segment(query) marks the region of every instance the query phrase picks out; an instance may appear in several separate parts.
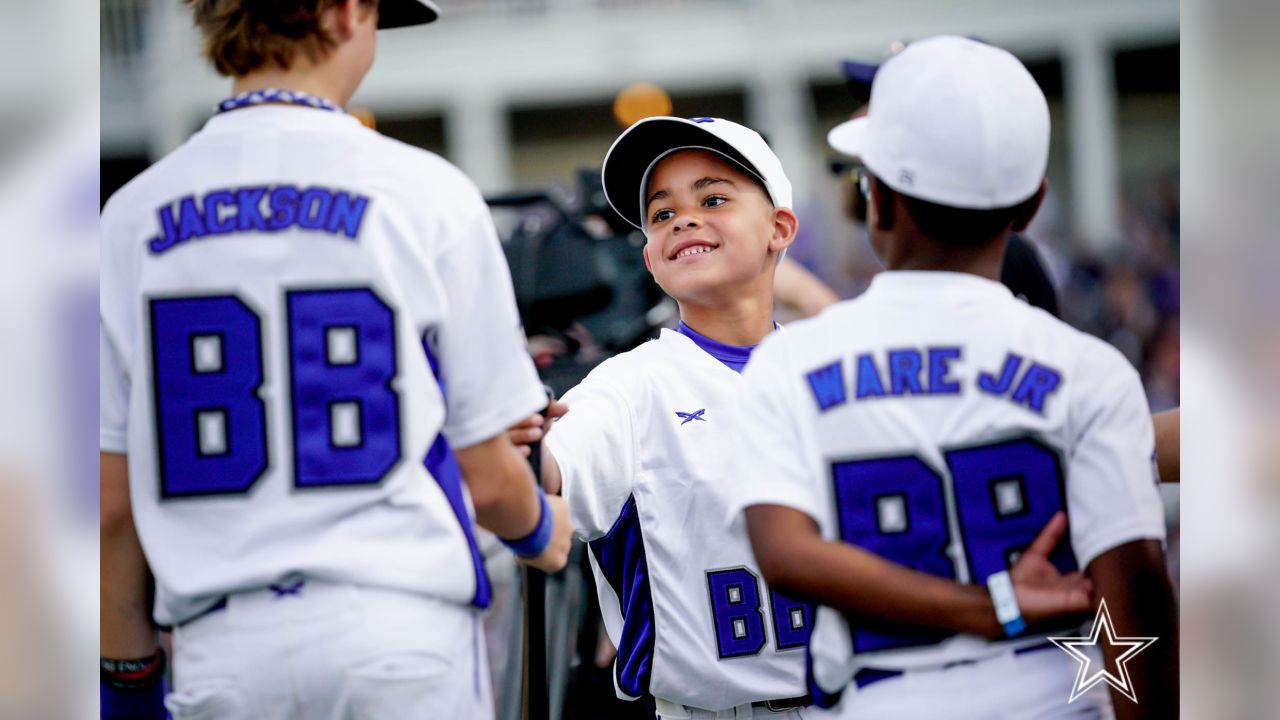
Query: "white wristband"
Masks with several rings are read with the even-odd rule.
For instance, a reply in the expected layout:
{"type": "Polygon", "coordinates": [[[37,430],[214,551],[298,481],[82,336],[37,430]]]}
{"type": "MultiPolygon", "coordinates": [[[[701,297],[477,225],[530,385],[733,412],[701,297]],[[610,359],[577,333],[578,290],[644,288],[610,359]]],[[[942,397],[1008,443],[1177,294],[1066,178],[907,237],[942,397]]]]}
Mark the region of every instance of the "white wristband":
{"type": "Polygon", "coordinates": [[[997,619],[1004,628],[1006,636],[1014,637],[1020,634],[1027,628],[1019,608],[1010,575],[1008,571],[1002,571],[989,576],[987,584],[994,607],[997,619]]]}

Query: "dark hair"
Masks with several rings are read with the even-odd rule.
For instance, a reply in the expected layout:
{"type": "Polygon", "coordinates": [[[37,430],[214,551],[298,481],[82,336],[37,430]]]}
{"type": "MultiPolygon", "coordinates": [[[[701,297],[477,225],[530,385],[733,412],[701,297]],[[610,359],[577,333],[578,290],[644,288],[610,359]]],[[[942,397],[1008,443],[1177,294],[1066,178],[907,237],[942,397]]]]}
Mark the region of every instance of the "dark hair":
{"type": "Polygon", "coordinates": [[[1008,207],[985,210],[960,208],[934,203],[895,191],[876,176],[878,191],[885,200],[886,205],[891,204],[894,194],[901,196],[905,207],[915,224],[925,236],[936,241],[959,246],[974,246],[991,239],[1008,229],[1021,217],[1025,216],[1037,199],[1038,193],[1020,203],[1008,207]]]}
{"type": "MultiPolygon", "coordinates": [[[[261,68],[271,66],[288,69],[300,52],[313,61],[321,59],[338,44],[320,23],[324,12],[342,0],[184,0],[193,13],[195,23],[203,37],[203,52],[219,73],[225,76],[242,76],[261,68]]],[[[376,5],[377,0],[362,0],[363,4],[376,5]]]]}

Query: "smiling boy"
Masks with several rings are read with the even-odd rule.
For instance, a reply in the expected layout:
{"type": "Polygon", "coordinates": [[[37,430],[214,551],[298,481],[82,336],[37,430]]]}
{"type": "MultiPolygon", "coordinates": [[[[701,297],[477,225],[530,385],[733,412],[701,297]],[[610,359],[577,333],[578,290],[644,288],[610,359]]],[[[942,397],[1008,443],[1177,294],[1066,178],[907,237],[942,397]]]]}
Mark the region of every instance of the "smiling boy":
{"type": "Polygon", "coordinates": [[[655,696],[659,716],[674,717],[734,709],[748,717],[755,710],[799,708],[803,703],[800,670],[792,652],[802,646],[811,611],[800,603],[771,593],[761,582],[744,537],[730,542],[717,522],[727,509],[716,488],[725,481],[740,375],[753,346],[772,331],[772,272],[780,254],[794,239],[798,223],[791,206],[791,188],[779,162],[758,134],[738,124],[718,119],[653,118],[636,124],[616,141],[604,163],[604,187],[611,204],[624,218],[647,232],[644,259],[658,284],[680,303],[682,323],[653,341],[604,363],[564,398],[572,410],[547,437],[544,477],[552,487],[561,487],[575,514],[582,518],[607,629],[618,650],[614,679],[620,697],[655,696]]]}

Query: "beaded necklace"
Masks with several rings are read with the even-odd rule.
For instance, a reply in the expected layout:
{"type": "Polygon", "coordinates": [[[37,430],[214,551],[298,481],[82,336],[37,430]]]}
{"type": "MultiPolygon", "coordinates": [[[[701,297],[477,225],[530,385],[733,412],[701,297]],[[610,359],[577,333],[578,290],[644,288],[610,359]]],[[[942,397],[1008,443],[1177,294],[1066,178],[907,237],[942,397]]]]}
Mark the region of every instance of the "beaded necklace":
{"type": "Polygon", "coordinates": [[[326,99],[300,91],[272,88],[267,89],[247,91],[221,101],[216,107],[216,113],[223,113],[247,107],[271,103],[290,104],[345,114],[345,110],[340,106],[326,99]]]}

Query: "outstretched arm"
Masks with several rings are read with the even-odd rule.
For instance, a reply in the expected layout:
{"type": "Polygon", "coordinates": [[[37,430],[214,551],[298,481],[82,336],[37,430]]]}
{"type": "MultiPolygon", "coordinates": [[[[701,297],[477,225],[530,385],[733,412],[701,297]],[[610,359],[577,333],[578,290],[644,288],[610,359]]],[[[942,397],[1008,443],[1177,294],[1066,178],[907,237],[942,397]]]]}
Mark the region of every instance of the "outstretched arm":
{"type": "MultiPolygon", "coordinates": [[[[985,587],[961,584],[907,568],[849,544],[822,539],[816,521],[798,510],[778,505],[754,505],[745,509],[747,526],[759,567],[770,585],[793,596],[806,598],[848,613],[893,622],[934,627],[996,639],[1005,636],[985,587]]],[[[1023,618],[1030,625],[1055,617],[1086,612],[1090,605],[1090,583],[1078,573],[1062,576],[1047,559],[1066,528],[1065,514],[1057,513],[1010,571],[1023,618]]]]}
{"type": "MultiPolygon", "coordinates": [[[[505,432],[456,452],[462,474],[467,483],[475,507],[477,523],[504,539],[513,540],[529,536],[542,522],[542,504],[529,467],[524,457],[511,443],[505,432]]],[[[571,543],[572,529],[567,506],[561,497],[546,497],[546,506],[551,515],[551,534],[549,542],[538,556],[526,558],[530,565],[547,572],[558,572],[566,563],[571,543]]]]}
{"type": "Polygon", "coordinates": [[[166,717],[163,705],[164,656],[158,646],[156,630],[151,626],[148,602],[148,566],[134,526],[129,492],[127,459],[124,454],[101,452],[100,457],[100,632],[101,676],[100,693],[101,717],[105,720],[161,720],[166,717]]]}
{"type": "MultiPolygon", "coordinates": [[[[555,420],[565,415],[569,409],[565,403],[559,400],[551,400],[543,413],[535,413],[522,420],[508,430],[508,437],[517,447],[524,457],[528,458],[531,453],[532,444],[542,440],[555,420]]],[[[541,443],[541,482],[546,492],[560,495],[562,482],[560,468],[554,456],[546,443],[541,443]]]]}
{"type": "Polygon", "coordinates": [[[156,631],[151,625],[147,597],[148,567],[134,526],[128,484],[128,468],[126,455],[102,452],[100,456],[100,628],[101,656],[112,658],[139,658],[154,653],[157,645],[156,631]]]}

